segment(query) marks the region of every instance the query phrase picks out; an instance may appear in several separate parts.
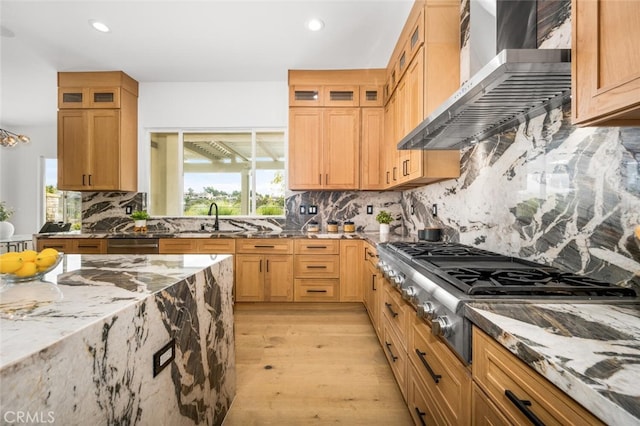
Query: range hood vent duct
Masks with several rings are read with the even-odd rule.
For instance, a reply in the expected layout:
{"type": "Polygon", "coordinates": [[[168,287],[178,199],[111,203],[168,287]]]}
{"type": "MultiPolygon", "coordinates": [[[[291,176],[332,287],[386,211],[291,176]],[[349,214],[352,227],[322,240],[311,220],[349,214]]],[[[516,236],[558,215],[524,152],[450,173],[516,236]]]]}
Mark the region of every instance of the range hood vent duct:
{"type": "Polygon", "coordinates": [[[485,32],[494,27],[493,43],[488,49],[492,56],[484,66],[475,65],[479,70],[448,99],[410,133],[399,142],[398,149],[408,150],[413,149],[458,149],[487,138],[568,102],[571,94],[571,49],[541,49],[531,48],[532,40],[536,40],[536,1],[492,0],[471,0],[470,56],[472,72],[476,58],[487,58],[487,39],[477,40],[475,28],[479,27],[485,32]],[[473,7],[476,2],[481,5],[480,9],[473,7]],[[495,8],[486,7],[489,2],[495,8]],[[487,16],[494,21],[487,22],[487,16]]]}

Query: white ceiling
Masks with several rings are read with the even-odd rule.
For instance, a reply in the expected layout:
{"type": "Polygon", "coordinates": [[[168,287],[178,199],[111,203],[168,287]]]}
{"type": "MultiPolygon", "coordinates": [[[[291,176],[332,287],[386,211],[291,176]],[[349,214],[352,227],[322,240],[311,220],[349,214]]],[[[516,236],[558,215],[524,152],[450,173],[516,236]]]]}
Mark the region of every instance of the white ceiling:
{"type": "Polygon", "coordinates": [[[1,80],[0,122],[6,127],[36,125],[47,107],[55,109],[55,105],[41,105],[40,98],[56,93],[55,71],[123,70],[140,82],[273,81],[287,81],[287,69],[340,69],[385,67],[413,2],[409,0],[291,0],[287,1],[203,0],[198,1],[138,0],[86,0],[64,1],[0,0],[0,20],[3,34],[0,38],[1,80]],[[304,23],[312,17],[320,17],[325,23],[325,28],[318,33],[309,32],[304,23]],[[101,20],[111,27],[111,33],[104,34],[93,30],[87,22],[91,19],[101,20]]]}

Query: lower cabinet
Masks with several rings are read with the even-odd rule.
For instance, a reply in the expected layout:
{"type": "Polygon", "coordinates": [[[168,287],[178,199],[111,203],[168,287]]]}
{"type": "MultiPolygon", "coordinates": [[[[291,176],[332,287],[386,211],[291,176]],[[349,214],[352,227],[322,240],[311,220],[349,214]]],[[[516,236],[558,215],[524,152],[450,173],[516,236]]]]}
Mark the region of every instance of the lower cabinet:
{"type": "Polygon", "coordinates": [[[235,278],[235,302],[261,302],[265,301],[278,302],[289,302],[294,300],[293,281],[293,244],[291,240],[281,239],[239,239],[236,243],[235,278]]]}
{"type": "Polygon", "coordinates": [[[102,254],[106,253],[106,239],[90,238],[43,238],[45,239],[37,239],[36,250],[40,251],[46,248],[53,248],[66,254],[102,254]]]}
{"type": "Polygon", "coordinates": [[[426,324],[423,320],[414,315],[409,334],[409,343],[407,349],[410,361],[417,376],[416,381],[422,383],[429,399],[434,402],[437,411],[429,414],[435,418],[442,419],[435,424],[446,424],[467,425],[471,423],[471,373],[462,361],[457,358],[444,342],[432,334],[430,325],[426,324]]]}
{"type": "Polygon", "coordinates": [[[376,334],[380,337],[381,333],[380,309],[381,277],[377,269],[377,252],[374,246],[367,242],[362,245],[363,253],[362,258],[364,258],[362,276],[363,302],[368,313],[376,334]]]}
{"type": "Polygon", "coordinates": [[[164,238],[159,240],[159,254],[233,254],[235,251],[235,240],[230,238],[226,239],[196,238],[164,238]]]}
{"type": "Polygon", "coordinates": [[[473,333],[473,378],[478,387],[474,391],[474,424],[498,424],[495,419],[506,420],[503,424],[531,424],[534,418],[539,420],[539,424],[554,425],[602,425],[603,423],[559,389],[485,333],[474,326],[473,333]]]}

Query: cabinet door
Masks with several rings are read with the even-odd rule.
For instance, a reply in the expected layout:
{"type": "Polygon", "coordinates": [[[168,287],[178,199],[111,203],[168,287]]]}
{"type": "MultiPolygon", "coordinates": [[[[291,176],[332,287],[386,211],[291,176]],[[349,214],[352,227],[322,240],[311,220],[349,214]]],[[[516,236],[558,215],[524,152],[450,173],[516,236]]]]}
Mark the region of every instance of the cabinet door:
{"type": "Polygon", "coordinates": [[[346,86],[323,86],[323,106],[353,107],[359,106],[359,87],[350,85],[346,86]]]}
{"type": "MultiPolygon", "coordinates": [[[[421,123],[424,117],[424,59],[423,50],[421,47],[410,65],[405,76],[406,83],[405,114],[405,120],[407,128],[405,133],[409,133],[421,123]]],[[[423,172],[423,164],[422,159],[424,151],[420,150],[406,150],[402,159],[402,173],[403,177],[402,181],[409,181],[417,177],[421,177],[423,172]]]]}
{"type": "Polygon", "coordinates": [[[321,85],[305,86],[296,85],[289,88],[289,106],[315,107],[323,106],[322,88],[321,85]]]}
{"type": "Polygon", "coordinates": [[[323,143],[324,155],[323,159],[324,173],[324,189],[350,190],[359,188],[360,163],[360,108],[325,108],[323,120],[323,143]]]}
{"type": "Polygon", "coordinates": [[[359,90],[360,92],[360,107],[383,107],[383,86],[360,86],[359,90]]]}
{"type": "Polygon", "coordinates": [[[312,189],[322,189],[323,185],[322,166],[323,153],[322,144],[323,118],[322,109],[316,108],[290,108],[289,119],[289,174],[288,178],[289,188],[293,190],[312,189]]]}
{"type": "Polygon", "coordinates": [[[196,253],[197,251],[196,245],[197,241],[196,239],[180,238],[163,238],[159,240],[159,253],[164,254],[177,254],[196,253]]]}
{"type": "Polygon", "coordinates": [[[292,256],[288,255],[270,255],[265,257],[264,263],[265,271],[264,288],[265,301],[280,302],[286,302],[293,301],[293,263],[292,256]]]}
{"type": "Polygon", "coordinates": [[[88,107],[97,109],[102,108],[120,108],[120,88],[115,87],[113,88],[90,88],[88,101],[89,105],[88,107]]]}
{"type": "Polygon", "coordinates": [[[397,151],[395,141],[395,100],[396,102],[395,91],[385,108],[384,121],[384,141],[383,145],[384,159],[384,172],[383,181],[385,189],[392,187],[394,183],[393,180],[393,175],[395,172],[397,151]]]}
{"type": "Polygon", "coordinates": [[[58,188],[64,190],[85,190],[88,182],[88,171],[87,164],[89,157],[88,115],[86,111],[76,110],[64,110],[58,112],[58,188]]]}
{"type": "Polygon", "coordinates": [[[384,135],[384,108],[364,108],[362,111],[362,126],[361,145],[362,153],[361,176],[360,188],[364,190],[377,190],[384,189],[385,168],[384,135]]]}
{"type": "Polygon", "coordinates": [[[362,242],[357,240],[340,240],[340,301],[345,302],[360,302],[363,300],[362,277],[362,242]]]}
{"type": "Polygon", "coordinates": [[[640,125],[640,53],[636,44],[640,38],[640,2],[635,0],[617,1],[607,1],[603,0],[585,1],[572,0],[572,45],[573,49],[572,66],[572,111],[574,123],[588,125],[640,125]]]}
{"type": "Polygon", "coordinates": [[[242,302],[255,302],[264,301],[264,275],[263,271],[265,260],[263,255],[236,255],[236,266],[235,301],[242,302]]]}
{"type": "Polygon", "coordinates": [[[58,88],[58,109],[74,109],[85,108],[89,105],[88,98],[88,89],[84,88],[69,88],[67,87],[63,88],[58,88]]]}
{"type": "Polygon", "coordinates": [[[94,190],[115,190],[119,188],[121,170],[119,161],[121,153],[120,150],[120,114],[119,110],[113,110],[105,109],[103,110],[89,110],[88,115],[90,150],[90,169],[88,179],[88,186],[94,190]]]}

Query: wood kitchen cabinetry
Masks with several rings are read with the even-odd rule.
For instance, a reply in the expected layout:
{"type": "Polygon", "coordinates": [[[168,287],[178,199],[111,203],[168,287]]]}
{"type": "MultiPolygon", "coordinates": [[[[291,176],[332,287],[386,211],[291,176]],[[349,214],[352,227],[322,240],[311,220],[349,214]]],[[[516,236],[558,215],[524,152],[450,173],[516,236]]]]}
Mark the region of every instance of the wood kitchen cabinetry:
{"type": "Polygon", "coordinates": [[[238,239],[236,243],[235,280],[235,302],[260,302],[264,301],[281,302],[288,302],[293,301],[293,241],[286,239],[238,239]]]}
{"type": "Polygon", "coordinates": [[[230,238],[163,238],[159,240],[159,254],[235,254],[235,240],[230,238]]]}
{"type": "Polygon", "coordinates": [[[602,0],[584,1],[572,0],[572,116],[574,124],[603,126],[607,125],[620,126],[640,126],[640,54],[636,43],[640,38],[640,2],[631,0],[623,1],[606,1],[602,0]]]}
{"type": "Polygon", "coordinates": [[[312,239],[308,240],[294,240],[295,264],[294,268],[295,282],[295,301],[304,302],[328,302],[340,300],[340,240],[333,240],[312,239]]]}
{"type": "Polygon", "coordinates": [[[291,108],[289,122],[290,126],[289,135],[289,186],[291,190],[318,189],[348,190],[359,188],[360,168],[360,108],[339,108],[291,108]]]}
{"type": "Polygon", "coordinates": [[[298,71],[289,70],[289,188],[293,190],[335,190],[380,189],[379,170],[374,176],[368,160],[379,161],[380,153],[379,148],[383,119],[381,112],[364,114],[365,108],[382,108],[382,85],[385,70],[298,71]],[[366,161],[367,171],[363,172],[362,167],[366,161]],[[365,150],[361,149],[363,142],[367,144],[365,150]],[[361,135],[366,135],[366,141],[362,139],[361,135]],[[367,157],[361,162],[362,155],[367,157]]]}
{"type": "Polygon", "coordinates": [[[473,391],[473,412],[474,424],[530,424],[531,415],[547,425],[602,425],[599,420],[498,343],[475,326],[473,332],[473,379],[477,386],[473,391]]]}
{"type": "Polygon", "coordinates": [[[58,76],[58,188],[63,190],[86,191],[137,191],[137,107],[138,83],[123,72],[60,72],[58,76]]]}
{"type": "Polygon", "coordinates": [[[382,280],[377,269],[377,263],[378,261],[377,252],[374,245],[364,241],[363,248],[363,273],[362,277],[363,287],[363,302],[368,313],[373,326],[380,339],[381,334],[380,305],[382,280]]]}
{"type": "MultiPolygon", "coordinates": [[[[421,410],[428,412],[431,417],[437,419],[436,424],[452,424],[463,425],[471,423],[471,373],[464,363],[458,359],[442,340],[432,334],[430,325],[413,314],[409,333],[408,354],[411,363],[417,376],[413,379],[420,392],[426,396],[428,400],[433,401],[433,407],[422,407],[421,410]]],[[[413,416],[417,414],[416,408],[420,408],[422,404],[419,396],[410,394],[408,403],[413,416]]]]}
{"type": "Polygon", "coordinates": [[[362,276],[362,241],[354,239],[342,239],[340,243],[340,302],[362,302],[363,298],[363,289],[361,284],[362,276]]]}
{"type": "Polygon", "coordinates": [[[102,254],[106,253],[106,239],[88,238],[45,238],[43,239],[37,239],[36,250],[40,251],[46,248],[53,248],[66,254],[102,254]]]}
{"type": "Polygon", "coordinates": [[[402,394],[406,402],[407,399],[407,369],[408,365],[407,348],[407,331],[412,308],[404,302],[397,291],[391,285],[388,280],[384,279],[382,287],[381,314],[382,341],[383,349],[388,360],[402,394]]]}
{"type": "Polygon", "coordinates": [[[389,161],[384,170],[384,178],[387,188],[409,188],[446,179],[460,177],[460,158],[459,151],[397,150],[397,144],[418,125],[439,105],[458,88],[459,51],[458,43],[459,31],[459,2],[447,0],[429,0],[415,3],[387,67],[387,85],[385,86],[387,105],[385,109],[385,153],[389,161]]]}

